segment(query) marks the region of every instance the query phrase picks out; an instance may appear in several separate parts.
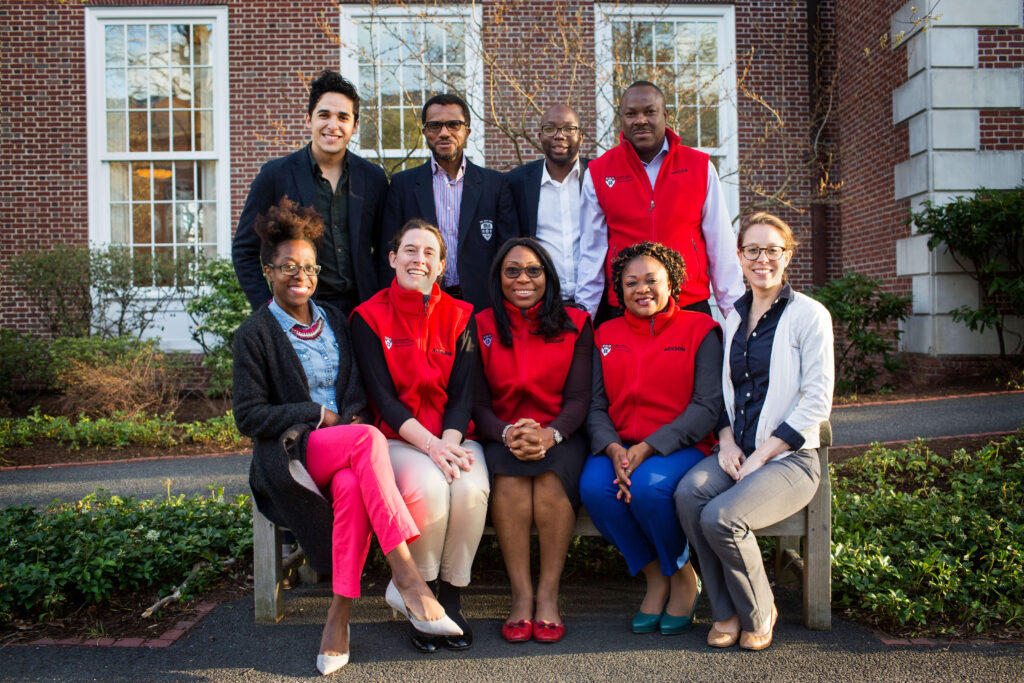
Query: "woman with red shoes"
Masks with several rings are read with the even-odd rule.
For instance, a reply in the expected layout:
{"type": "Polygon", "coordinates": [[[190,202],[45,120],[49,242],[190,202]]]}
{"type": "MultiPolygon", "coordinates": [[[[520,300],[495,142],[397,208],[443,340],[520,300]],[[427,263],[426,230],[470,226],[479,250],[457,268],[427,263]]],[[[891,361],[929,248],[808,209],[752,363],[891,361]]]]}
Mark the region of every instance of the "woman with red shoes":
{"type": "Polygon", "coordinates": [[[411,219],[395,235],[388,258],[396,273],[391,285],[356,308],[350,321],[356,355],[376,416],[376,424],[386,436],[398,487],[421,534],[408,548],[427,582],[437,581],[437,599],[462,631],[462,635],[439,638],[413,628],[412,643],[421,652],[436,652],[440,646],[462,651],[472,645],[472,633],[461,611],[461,588],[469,584],[472,563],[483,532],[490,488],[482,449],[477,442],[465,438],[471,433],[472,377],[476,365],[475,334],[471,305],[443,293],[436,283],[445,265],[445,243],[437,227],[419,219],[411,219]]]}
{"type": "Polygon", "coordinates": [[[559,582],[579,504],[578,481],[588,447],[582,428],[589,407],[593,334],[587,313],[565,306],[561,298],[559,280],[550,256],[535,239],[518,237],[503,244],[492,265],[490,279],[492,307],[476,315],[481,372],[477,373],[473,415],[492,479],[491,514],[511,584],[512,606],[509,618],[500,630],[508,642],[558,642],[566,631],[558,608],[559,582]],[[537,525],[541,566],[535,593],[530,568],[530,535],[532,526],[537,525]]]}
{"type": "Polygon", "coordinates": [[[612,263],[612,287],[625,308],[624,316],[604,323],[596,330],[592,398],[588,422],[592,455],[585,463],[580,484],[582,500],[597,529],[622,552],[632,574],[644,573],[648,590],[632,623],[634,633],[678,634],[690,629],[701,588],[690,561],[688,541],[677,520],[673,494],[681,477],[710,453],[715,441],[711,433],[722,410],[721,366],[722,349],[718,326],[708,315],[678,308],[675,298],[686,275],[682,259],[677,251],[646,241],[621,250],[612,263]]]}
{"type": "Polygon", "coordinates": [[[352,599],[360,595],[360,578],[370,544],[371,533],[375,533],[393,573],[386,600],[421,628],[439,634],[460,632],[428,589],[406,545],[420,534],[397,489],[383,434],[362,422],[367,400],[352,355],[347,324],[338,310],[311,302],[320,268],[316,263],[315,243],[323,231],[323,223],[314,209],[301,209],[286,198],[257,221],[256,230],[262,239],[261,261],[274,298],[241,323],[234,340],[234,414],[239,430],[254,440],[250,480],[255,502],[266,517],[289,527],[296,535],[314,569],[333,575],[333,598],[324,628],[316,668],[325,675],[342,668],[349,660],[349,616],[352,599]]]}

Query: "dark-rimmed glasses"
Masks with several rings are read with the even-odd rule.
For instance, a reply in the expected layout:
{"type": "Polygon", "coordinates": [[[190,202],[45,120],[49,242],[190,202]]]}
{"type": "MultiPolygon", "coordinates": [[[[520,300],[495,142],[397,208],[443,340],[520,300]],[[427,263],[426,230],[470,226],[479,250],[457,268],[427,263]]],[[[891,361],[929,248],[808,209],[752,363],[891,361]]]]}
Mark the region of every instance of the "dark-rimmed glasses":
{"type": "Polygon", "coordinates": [[[266,267],[279,270],[284,276],[291,277],[296,275],[301,269],[304,274],[310,277],[316,277],[321,270],[321,265],[307,265],[301,266],[294,263],[280,264],[282,265],[267,264],[266,267]]]}
{"type": "Polygon", "coordinates": [[[545,272],[543,266],[537,265],[532,265],[523,267],[508,265],[503,267],[502,272],[503,276],[508,279],[513,280],[517,279],[524,271],[530,279],[536,279],[542,276],[545,272]]]}
{"type": "Polygon", "coordinates": [[[542,134],[548,137],[554,137],[559,132],[563,133],[566,137],[573,137],[580,129],[580,127],[576,125],[570,125],[556,126],[548,124],[541,126],[541,131],[542,134]]]}
{"type": "Polygon", "coordinates": [[[778,261],[786,250],[784,247],[774,245],[766,247],[760,247],[753,245],[748,245],[741,248],[744,257],[750,261],[757,261],[762,251],[770,261],[778,261]]]}
{"type": "Polygon", "coordinates": [[[466,123],[461,120],[449,120],[447,121],[428,121],[423,124],[424,131],[434,134],[439,133],[443,127],[454,133],[459,131],[466,123]]]}

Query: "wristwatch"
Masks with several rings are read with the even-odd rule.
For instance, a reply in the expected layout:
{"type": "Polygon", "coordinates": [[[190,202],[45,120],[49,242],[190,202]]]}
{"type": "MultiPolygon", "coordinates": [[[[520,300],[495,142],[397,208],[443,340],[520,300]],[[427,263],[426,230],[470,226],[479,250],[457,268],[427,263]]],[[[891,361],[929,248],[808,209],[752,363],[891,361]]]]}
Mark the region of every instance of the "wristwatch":
{"type": "Polygon", "coordinates": [[[563,441],[564,437],[557,429],[551,428],[553,436],[554,445],[558,445],[563,441]]]}

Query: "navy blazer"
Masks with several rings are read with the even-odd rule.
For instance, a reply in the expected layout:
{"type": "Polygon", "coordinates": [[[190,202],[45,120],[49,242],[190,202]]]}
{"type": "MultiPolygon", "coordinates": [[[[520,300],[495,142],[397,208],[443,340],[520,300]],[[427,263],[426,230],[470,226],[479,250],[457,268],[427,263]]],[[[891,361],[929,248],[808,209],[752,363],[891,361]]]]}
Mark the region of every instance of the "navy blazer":
{"type": "MultiPolygon", "coordinates": [[[[499,247],[510,238],[519,236],[518,223],[504,173],[478,166],[467,159],[459,220],[456,262],[464,300],[472,304],[477,312],[490,307],[488,279],[491,263],[499,247]]],[[[388,265],[387,258],[391,248],[390,242],[401,226],[411,218],[420,218],[436,226],[437,217],[433,194],[431,165],[429,159],[423,164],[394,175],[388,190],[382,225],[379,254],[382,258],[380,287],[389,286],[395,271],[388,265]]]]}
{"type": "MultiPolygon", "coordinates": [[[[507,173],[508,184],[513,200],[519,222],[519,228],[521,236],[536,237],[539,201],[542,173],[545,157],[514,168],[507,173]]],[[[589,160],[580,156],[580,169],[579,180],[581,190],[583,180],[589,160]]]]}
{"type": "MultiPolygon", "coordinates": [[[[238,279],[252,307],[255,311],[270,298],[260,259],[260,240],[254,229],[256,217],[264,214],[284,196],[303,206],[316,206],[316,192],[306,146],[290,154],[267,162],[262,168],[252,184],[239,220],[232,246],[232,259],[238,279]]],[[[351,256],[359,301],[364,301],[378,291],[378,262],[373,250],[379,242],[381,219],[386,194],[387,180],[383,169],[348,151],[348,229],[351,256]]]]}

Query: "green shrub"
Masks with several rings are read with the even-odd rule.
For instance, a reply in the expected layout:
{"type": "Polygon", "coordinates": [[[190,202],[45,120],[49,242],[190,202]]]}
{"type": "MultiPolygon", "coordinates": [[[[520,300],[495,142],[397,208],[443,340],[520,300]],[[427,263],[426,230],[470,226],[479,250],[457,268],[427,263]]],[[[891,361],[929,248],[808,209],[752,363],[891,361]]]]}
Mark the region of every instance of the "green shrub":
{"type": "Polygon", "coordinates": [[[52,360],[48,343],[30,334],[8,329],[0,329],[0,400],[11,400],[16,389],[24,387],[45,388],[53,382],[52,360]]]}
{"type": "Polygon", "coordinates": [[[996,190],[978,189],[973,197],[959,197],[940,207],[927,201],[920,213],[912,214],[908,221],[917,225],[919,233],[929,235],[928,246],[930,250],[947,249],[961,268],[978,282],[980,304],[975,307],[963,305],[952,311],[954,320],[962,322],[972,331],[996,330],[1001,355],[1004,359],[1007,354],[1006,334],[1016,336],[1015,351],[1024,350],[1024,334],[1007,330],[1005,324],[1007,315],[1024,316],[1024,231],[1020,228],[1024,211],[1024,186],[1011,190],[996,190]]]}
{"type": "Polygon", "coordinates": [[[1024,628],[1024,430],[969,454],[961,450],[946,460],[918,443],[897,451],[876,446],[862,456],[846,462],[834,472],[832,571],[834,606],[849,609],[888,630],[911,632],[927,628],[951,634],[982,633],[999,627],[1024,628]]]}
{"type": "Polygon", "coordinates": [[[909,297],[884,292],[880,281],[848,270],[843,277],[831,280],[824,285],[809,290],[808,294],[822,303],[830,311],[836,331],[836,393],[864,392],[873,389],[879,372],[872,358],[880,357],[882,367],[891,374],[902,366],[897,353],[899,339],[902,333],[896,325],[909,315],[911,301],[909,297]]]}
{"type": "Polygon", "coordinates": [[[211,395],[229,395],[232,387],[232,345],[235,332],[251,311],[250,305],[241,288],[231,261],[226,259],[215,259],[204,263],[197,269],[195,294],[186,304],[186,311],[192,320],[193,338],[204,351],[204,365],[211,370],[211,395]]]}
{"type": "Polygon", "coordinates": [[[116,414],[111,417],[94,419],[81,415],[74,422],[66,417],[54,417],[40,414],[37,408],[26,418],[0,418],[0,450],[13,447],[30,446],[36,441],[46,439],[57,441],[71,449],[98,447],[120,449],[128,446],[169,447],[187,443],[214,443],[226,447],[241,445],[243,438],[235,427],[232,412],[202,422],[176,423],[169,415],[159,416],[116,414]]]}
{"type": "Polygon", "coordinates": [[[10,279],[20,288],[25,296],[38,310],[36,316],[45,326],[47,331],[54,337],[84,337],[89,335],[93,312],[90,269],[91,257],[88,247],[57,244],[49,249],[27,250],[10,259],[7,264],[10,279]]]}
{"type": "Polygon", "coordinates": [[[241,558],[252,549],[251,512],[248,496],[237,496],[231,501],[224,500],[220,489],[208,496],[178,497],[145,501],[109,496],[99,491],[77,503],[53,504],[39,511],[27,506],[0,508],[0,536],[4,545],[0,558],[0,625],[18,618],[44,621],[66,615],[88,604],[100,603],[124,591],[166,593],[186,578],[194,565],[202,560],[209,563],[185,589],[188,597],[204,590],[222,570],[221,562],[229,558],[241,558]]]}

